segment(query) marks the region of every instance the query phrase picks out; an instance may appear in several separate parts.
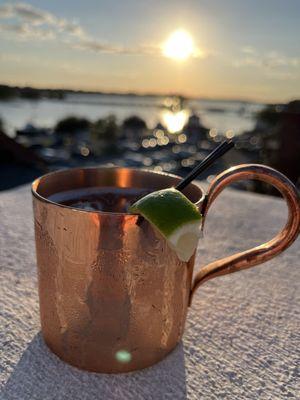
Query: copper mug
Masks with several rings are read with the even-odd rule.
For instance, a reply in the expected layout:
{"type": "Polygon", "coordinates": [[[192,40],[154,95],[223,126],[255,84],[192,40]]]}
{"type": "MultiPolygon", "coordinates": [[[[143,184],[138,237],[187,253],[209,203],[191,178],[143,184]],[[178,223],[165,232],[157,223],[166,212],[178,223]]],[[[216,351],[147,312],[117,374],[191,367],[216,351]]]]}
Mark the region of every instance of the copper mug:
{"type": "Polygon", "coordinates": [[[270,241],[252,249],[214,262],[202,268],[193,279],[194,255],[188,263],[180,261],[161,236],[147,221],[139,219],[137,215],[79,210],[52,202],[47,197],[62,191],[90,187],[108,186],[124,188],[145,188],[153,190],[174,186],[181,179],[173,175],[143,170],[124,168],[82,168],[54,172],[35,180],[32,186],[35,226],[41,322],[43,336],[50,349],[63,360],[79,368],[104,373],[120,373],[145,368],[163,359],[180,341],[183,333],[188,307],[197,288],[208,279],[248,268],[270,259],[280,253],[294,241],[299,234],[300,220],[299,197],[293,184],[282,174],[269,167],[249,164],[233,167],[218,175],[210,185],[206,195],[197,184],[190,184],[184,192],[199,208],[204,217],[215,198],[227,185],[235,181],[247,179],[256,179],[269,183],[277,188],[285,198],[289,211],[287,225],[270,241]]]}

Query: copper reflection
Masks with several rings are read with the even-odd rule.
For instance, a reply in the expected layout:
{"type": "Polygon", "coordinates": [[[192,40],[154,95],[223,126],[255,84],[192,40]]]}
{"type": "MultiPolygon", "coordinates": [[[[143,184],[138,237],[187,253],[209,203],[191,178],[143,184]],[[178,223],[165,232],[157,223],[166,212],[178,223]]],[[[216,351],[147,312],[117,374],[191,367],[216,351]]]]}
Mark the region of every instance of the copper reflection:
{"type": "Polygon", "coordinates": [[[121,169],[119,175],[118,173],[117,187],[128,188],[128,187],[132,187],[131,182],[132,175],[130,172],[130,170],[123,168],[125,169],[121,169]]]}
{"type": "MultiPolygon", "coordinates": [[[[93,212],[77,210],[49,202],[46,197],[64,188],[104,186],[125,186],[157,189],[174,185],[179,179],[169,175],[136,170],[110,168],[106,169],[78,169],[53,173],[41,178],[33,184],[33,197],[39,282],[40,308],[43,335],[47,344],[60,358],[80,368],[101,372],[123,372],[144,368],[157,362],[172,350],[181,339],[189,300],[194,261],[187,263],[181,262],[162,238],[147,221],[143,220],[137,224],[138,216],[126,214],[93,212]]],[[[194,203],[202,199],[202,190],[195,185],[190,185],[186,193],[194,203]]]]}
{"type": "MultiPolygon", "coordinates": [[[[118,213],[106,213],[77,210],[48,201],[47,197],[60,191],[84,187],[115,186],[155,189],[169,187],[176,184],[179,178],[167,174],[121,168],[89,168],[55,172],[44,176],[34,182],[32,187],[34,212],[42,333],[47,344],[60,358],[82,369],[106,373],[131,371],[149,366],[159,361],[175,347],[182,337],[190,295],[200,284],[211,277],[249,267],[270,258],[284,249],[296,238],[299,230],[299,201],[294,187],[285,177],[273,170],[260,166],[240,166],[233,170],[226,171],[217,178],[209,190],[203,210],[205,214],[214,198],[227,184],[237,179],[259,178],[271,183],[281,190],[289,205],[290,215],[285,229],[272,241],[255,249],[209,265],[200,270],[193,285],[194,255],[188,263],[181,262],[159,234],[144,220],[138,220],[138,216],[118,213]]],[[[202,209],[203,193],[197,185],[190,184],[184,193],[202,209]]]]}

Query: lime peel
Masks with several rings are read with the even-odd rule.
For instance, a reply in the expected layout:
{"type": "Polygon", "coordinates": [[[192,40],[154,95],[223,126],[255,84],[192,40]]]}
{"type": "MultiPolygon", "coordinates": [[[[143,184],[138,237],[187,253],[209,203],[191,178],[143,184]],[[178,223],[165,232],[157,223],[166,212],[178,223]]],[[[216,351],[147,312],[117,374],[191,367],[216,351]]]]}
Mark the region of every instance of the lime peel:
{"type": "Polygon", "coordinates": [[[183,261],[188,261],[193,254],[197,246],[198,240],[201,235],[200,229],[202,217],[197,208],[189,199],[176,189],[172,188],[168,188],[153,192],[140,199],[129,208],[131,212],[140,214],[152,224],[165,238],[170,247],[175,251],[179,259],[183,261]]]}

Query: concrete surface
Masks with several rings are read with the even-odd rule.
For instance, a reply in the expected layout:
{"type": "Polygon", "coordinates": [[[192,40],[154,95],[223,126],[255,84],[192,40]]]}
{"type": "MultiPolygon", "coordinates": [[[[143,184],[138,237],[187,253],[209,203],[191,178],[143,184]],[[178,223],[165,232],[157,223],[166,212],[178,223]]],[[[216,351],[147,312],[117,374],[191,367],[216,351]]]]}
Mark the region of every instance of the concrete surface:
{"type": "MultiPolygon", "coordinates": [[[[260,267],[213,280],[203,285],[199,290],[189,311],[185,334],[182,344],[162,362],[143,371],[124,375],[103,375],[83,372],[67,365],[61,361],[47,349],[40,335],[31,203],[29,186],[0,193],[0,308],[0,364],[1,400],[43,400],[58,399],[87,400],[195,399],[300,399],[299,361],[300,357],[299,301],[300,291],[299,239],[282,255],[260,267]]],[[[210,211],[207,221],[205,236],[199,245],[197,265],[202,265],[213,260],[260,243],[270,238],[283,225],[286,215],[286,210],[282,200],[227,189],[218,199],[210,211]]]]}

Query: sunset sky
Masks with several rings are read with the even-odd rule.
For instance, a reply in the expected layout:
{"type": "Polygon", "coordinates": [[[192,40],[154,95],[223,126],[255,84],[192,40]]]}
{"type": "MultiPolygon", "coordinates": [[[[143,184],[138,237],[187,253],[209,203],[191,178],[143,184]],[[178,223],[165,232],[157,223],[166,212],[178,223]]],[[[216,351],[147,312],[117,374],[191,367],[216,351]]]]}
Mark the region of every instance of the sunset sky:
{"type": "Polygon", "coordinates": [[[217,98],[238,98],[266,101],[286,101],[300,96],[300,0],[184,0],[129,0],[125,1],[77,0],[39,0],[23,2],[0,1],[0,83],[41,87],[60,87],[91,90],[148,92],[155,93],[180,93],[191,96],[217,98]],[[170,44],[175,46],[173,57],[167,58],[166,42],[171,34],[177,30],[184,31],[192,42],[183,41],[179,49],[177,39],[170,44]],[[179,51],[185,50],[187,44],[191,47],[181,60],[179,51]]]}

